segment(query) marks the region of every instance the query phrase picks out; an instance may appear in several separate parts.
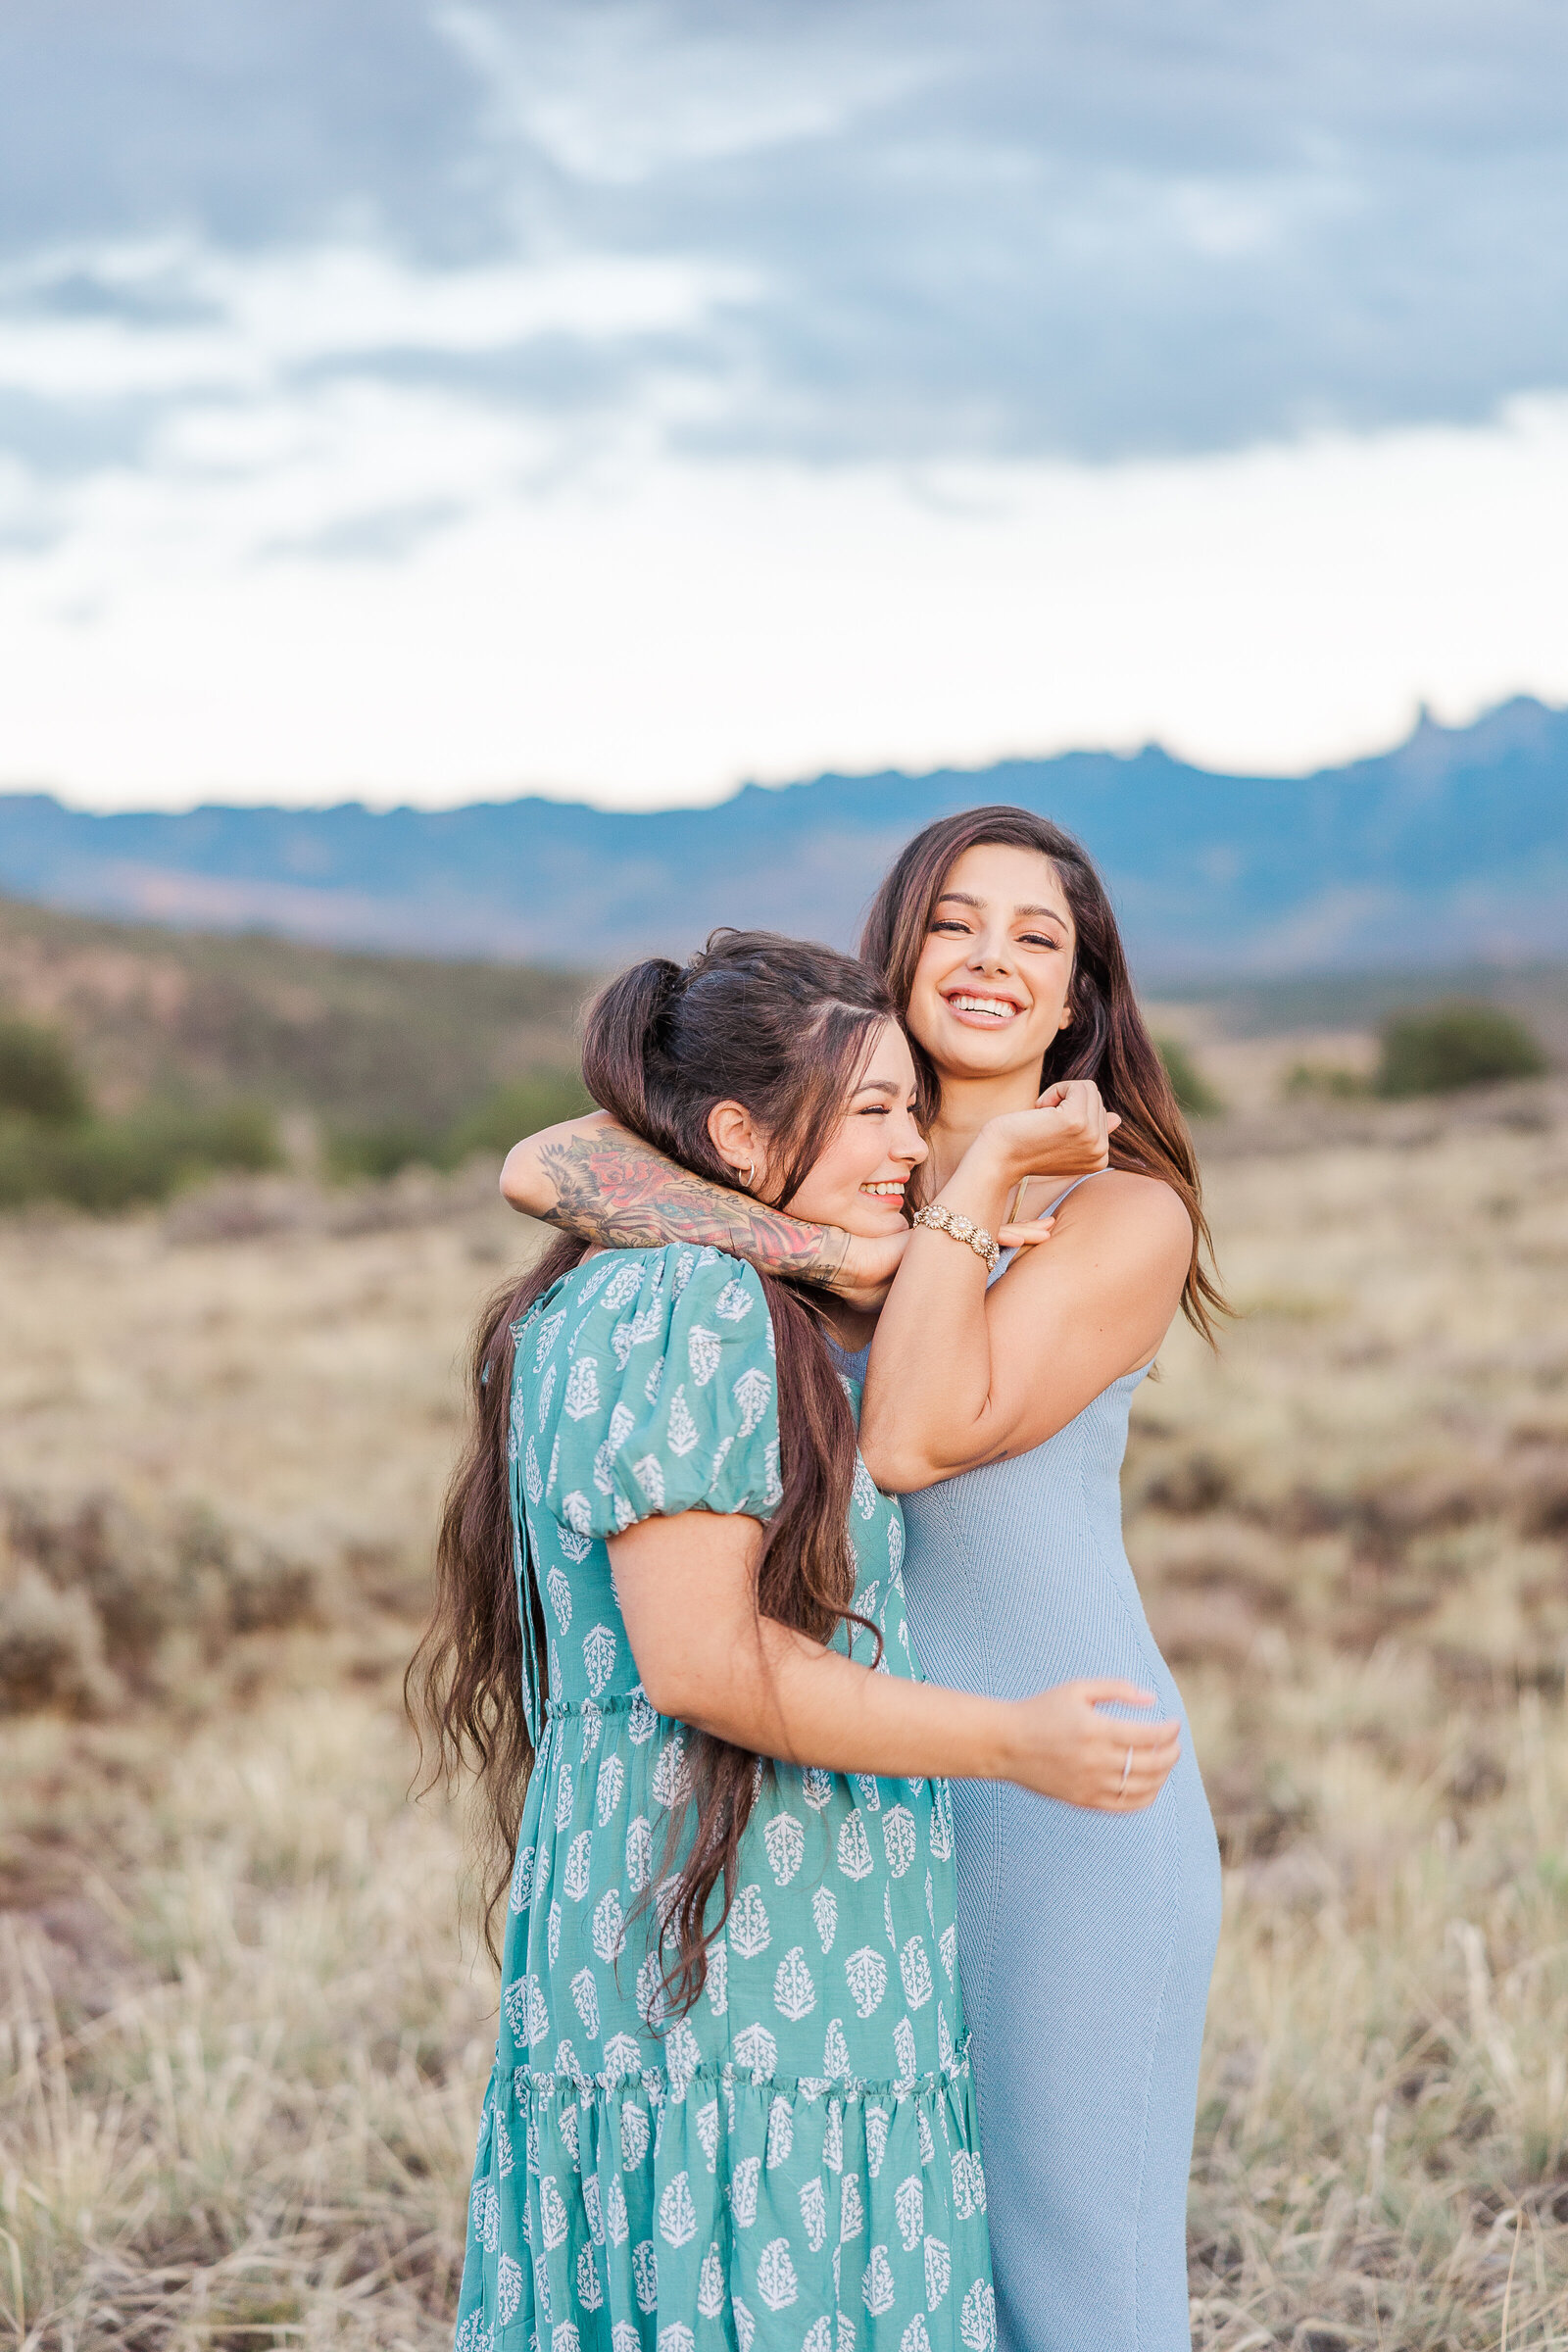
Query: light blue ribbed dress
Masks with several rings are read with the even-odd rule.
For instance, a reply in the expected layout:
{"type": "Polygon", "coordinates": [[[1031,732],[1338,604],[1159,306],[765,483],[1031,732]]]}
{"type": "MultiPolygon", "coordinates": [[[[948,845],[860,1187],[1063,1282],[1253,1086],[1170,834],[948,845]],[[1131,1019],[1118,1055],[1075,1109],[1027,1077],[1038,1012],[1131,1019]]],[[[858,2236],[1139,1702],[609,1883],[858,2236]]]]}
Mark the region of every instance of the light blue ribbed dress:
{"type": "MultiPolygon", "coordinates": [[[[1217,1842],[1178,1690],[1153,1642],[1122,1541],[1120,1484],[1130,1403],[1143,1372],[1119,1378],[1056,1435],[1027,1454],[964,1473],[905,1498],[906,1619],[931,1680],[1010,1699],[1079,1677],[1122,1676],[1156,1693],[1158,1715],[1182,1720],[1182,1756],[1153,1806],[1131,1816],[1084,1810],[1000,1783],[954,1782],[960,1978],[969,2024],[990,2206],[1000,2352],[1187,2352],[1190,2342],[1185,2223],[1200,2044],[1222,1902],[1217,1842]]],[[[863,1378],[864,1356],[846,1364],[863,1378]]]]}

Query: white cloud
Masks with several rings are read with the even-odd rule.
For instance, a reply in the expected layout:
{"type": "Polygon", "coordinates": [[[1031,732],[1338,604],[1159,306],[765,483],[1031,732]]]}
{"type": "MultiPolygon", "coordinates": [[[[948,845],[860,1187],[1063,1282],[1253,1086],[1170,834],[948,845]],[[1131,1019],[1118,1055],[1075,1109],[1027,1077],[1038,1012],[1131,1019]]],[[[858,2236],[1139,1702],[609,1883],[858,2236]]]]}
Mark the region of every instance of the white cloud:
{"type": "Polygon", "coordinates": [[[1042,8],[1032,0],[277,0],[264,11],[97,9],[100,37],[67,60],[46,0],[0,15],[0,776],[112,800],[353,791],[441,799],[529,785],[629,798],[717,793],[737,778],[1159,738],[1208,760],[1285,768],[1396,735],[1423,694],[1452,717],[1519,687],[1562,696],[1568,356],[1568,19],[1534,0],[1325,0],[1315,12],[1144,0],[1042,8]]]}
{"type": "MultiPolygon", "coordinates": [[[[69,46],[46,0],[17,0],[0,15],[0,251],[25,263],[69,245],[196,236],[285,292],[268,335],[333,334],[340,290],[368,366],[376,324],[403,314],[402,289],[365,281],[365,252],[403,255],[430,298],[447,366],[484,394],[552,413],[602,405],[623,429],[661,410],[673,337],[710,447],[813,461],[1142,455],[1279,438],[1310,419],[1356,427],[1485,419],[1505,397],[1568,384],[1568,15],[1539,0],[1323,0],[1313,9],[1133,0],[1045,7],[1032,0],[293,0],[218,15],[196,0],[132,11],[82,0],[98,37],[69,46]],[[551,335],[576,349],[529,353],[499,386],[494,359],[551,335]],[[595,369],[612,332],[616,367],[595,369]]],[[[74,393],[77,363],[112,344],[82,336],[32,347],[30,366],[74,393]]],[[[180,344],[138,345],[145,393],[169,384],[180,344]]],[[[82,319],[110,287],[64,289],[82,319]]],[[[185,349],[198,371],[214,363],[199,335],[185,349]]]]}
{"type": "Polygon", "coordinates": [[[105,476],[74,495],[66,532],[50,551],[0,564],[0,623],[10,673],[0,708],[0,776],[54,785],[103,805],[240,797],[450,800],[535,787],[630,803],[710,797],[749,774],[777,780],[830,766],[926,765],[1156,736],[1190,757],[1220,765],[1280,770],[1348,756],[1401,733],[1420,696],[1453,719],[1523,686],[1568,700],[1568,402],[1520,404],[1494,426],[1330,438],[1224,457],[1101,468],[1034,464],[907,470],[686,463],[631,448],[543,491],[527,486],[541,457],[525,430],[448,396],[341,386],[308,413],[260,414],[243,450],[178,448],[162,472],[105,476]],[[433,517],[396,560],[318,559],[311,532],[392,510],[433,517]]]}
{"type": "Polygon", "coordinates": [[[446,6],[433,21],[478,72],[487,87],[486,122],[492,136],[527,141],[577,180],[606,187],[634,187],[675,168],[725,162],[857,134],[869,117],[940,79],[950,33],[938,45],[906,8],[804,13],[776,11],[693,12],[640,0],[585,8],[568,5],[523,15],[481,5],[446,6]]]}
{"type": "Polygon", "coordinates": [[[66,249],[0,274],[0,386],[45,399],[99,402],[158,391],[187,404],[214,390],[258,388],[306,368],[318,372],[399,354],[457,360],[504,351],[537,337],[564,334],[598,342],[696,327],[715,306],[749,292],[750,280],[740,269],[660,256],[569,255],[540,262],[430,269],[368,244],[321,246],[242,258],[190,241],[66,249]],[[84,281],[100,286],[122,306],[117,314],[79,316],[48,305],[52,289],[84,281]],[[137,299],[151,293],[168,309],[150,318],[137,299]]]}

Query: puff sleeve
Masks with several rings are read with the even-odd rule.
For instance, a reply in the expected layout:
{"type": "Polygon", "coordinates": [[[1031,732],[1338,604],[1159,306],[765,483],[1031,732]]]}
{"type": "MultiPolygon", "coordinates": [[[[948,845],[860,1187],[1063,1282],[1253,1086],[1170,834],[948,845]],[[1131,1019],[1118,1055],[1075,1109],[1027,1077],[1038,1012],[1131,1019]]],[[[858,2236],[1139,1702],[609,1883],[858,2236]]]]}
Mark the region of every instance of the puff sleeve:
{"type": "Polygon", "coordinates": [[[592,1262],[584,1281],[564,1303],[552,1392],[541,1417],[541,1450],[548,1462],[542,1504],[559,1523],[580,1537],[605,1539],[648,1518],[698,1509],[768,1519],[782,1498],[772,1324],[759,1277],[751,1266],[711,1249],[673,1246],[661,1250],[617,1251],[592,1262]]]}

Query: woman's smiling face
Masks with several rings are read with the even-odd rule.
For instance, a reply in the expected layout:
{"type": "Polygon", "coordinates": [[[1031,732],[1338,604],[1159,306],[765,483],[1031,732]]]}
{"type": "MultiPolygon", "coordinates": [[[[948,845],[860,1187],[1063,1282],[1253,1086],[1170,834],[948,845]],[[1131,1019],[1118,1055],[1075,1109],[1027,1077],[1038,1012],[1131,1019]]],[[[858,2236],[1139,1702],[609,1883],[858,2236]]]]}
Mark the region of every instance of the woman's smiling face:
{"type": "Polygon", "coordinates": [[[984,844],[965,850],[946,875],[916,968],[906,1016],[910,1030],[941,1073],[965,1077],[1000,1076],[1040,1065],[1058,1030],[1068,1025],[1076,934],[1071,912],[1054,865],[1044,854],[1007,845],[984,844]]]}
{"type": "Polygon", "coordinates": [[[901,1027],[892,1020],[882,1023],[840,1125],[785,1208],[791,1216],[869,1237],[884,1237],[903,1229],[905,1190],[913,1169],[925,1160],[929,1149],[915,1122],[916,1077],[910,1049],[901,1027]]]}

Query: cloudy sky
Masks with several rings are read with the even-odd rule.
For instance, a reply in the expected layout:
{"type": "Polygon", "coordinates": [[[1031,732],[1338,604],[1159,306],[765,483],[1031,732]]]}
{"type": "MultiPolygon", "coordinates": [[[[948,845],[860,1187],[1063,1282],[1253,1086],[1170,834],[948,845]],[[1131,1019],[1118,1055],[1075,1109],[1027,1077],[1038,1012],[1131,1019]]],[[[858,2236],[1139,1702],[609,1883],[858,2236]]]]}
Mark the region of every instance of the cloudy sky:
{"type": "Polygon", "coordinates": [[[741,780],[1149,740],[1232,768],[1295,769],[1394,741],[1422,698],[1451,721],[1519,689],[1568,701],[1568,14],[1557,0],[8,0],[0,16],[0,786],[45,785],[91,805],[180,805],[201,797],[445,801],[534,788],[627,804],[710,798],[741,780]]]}

